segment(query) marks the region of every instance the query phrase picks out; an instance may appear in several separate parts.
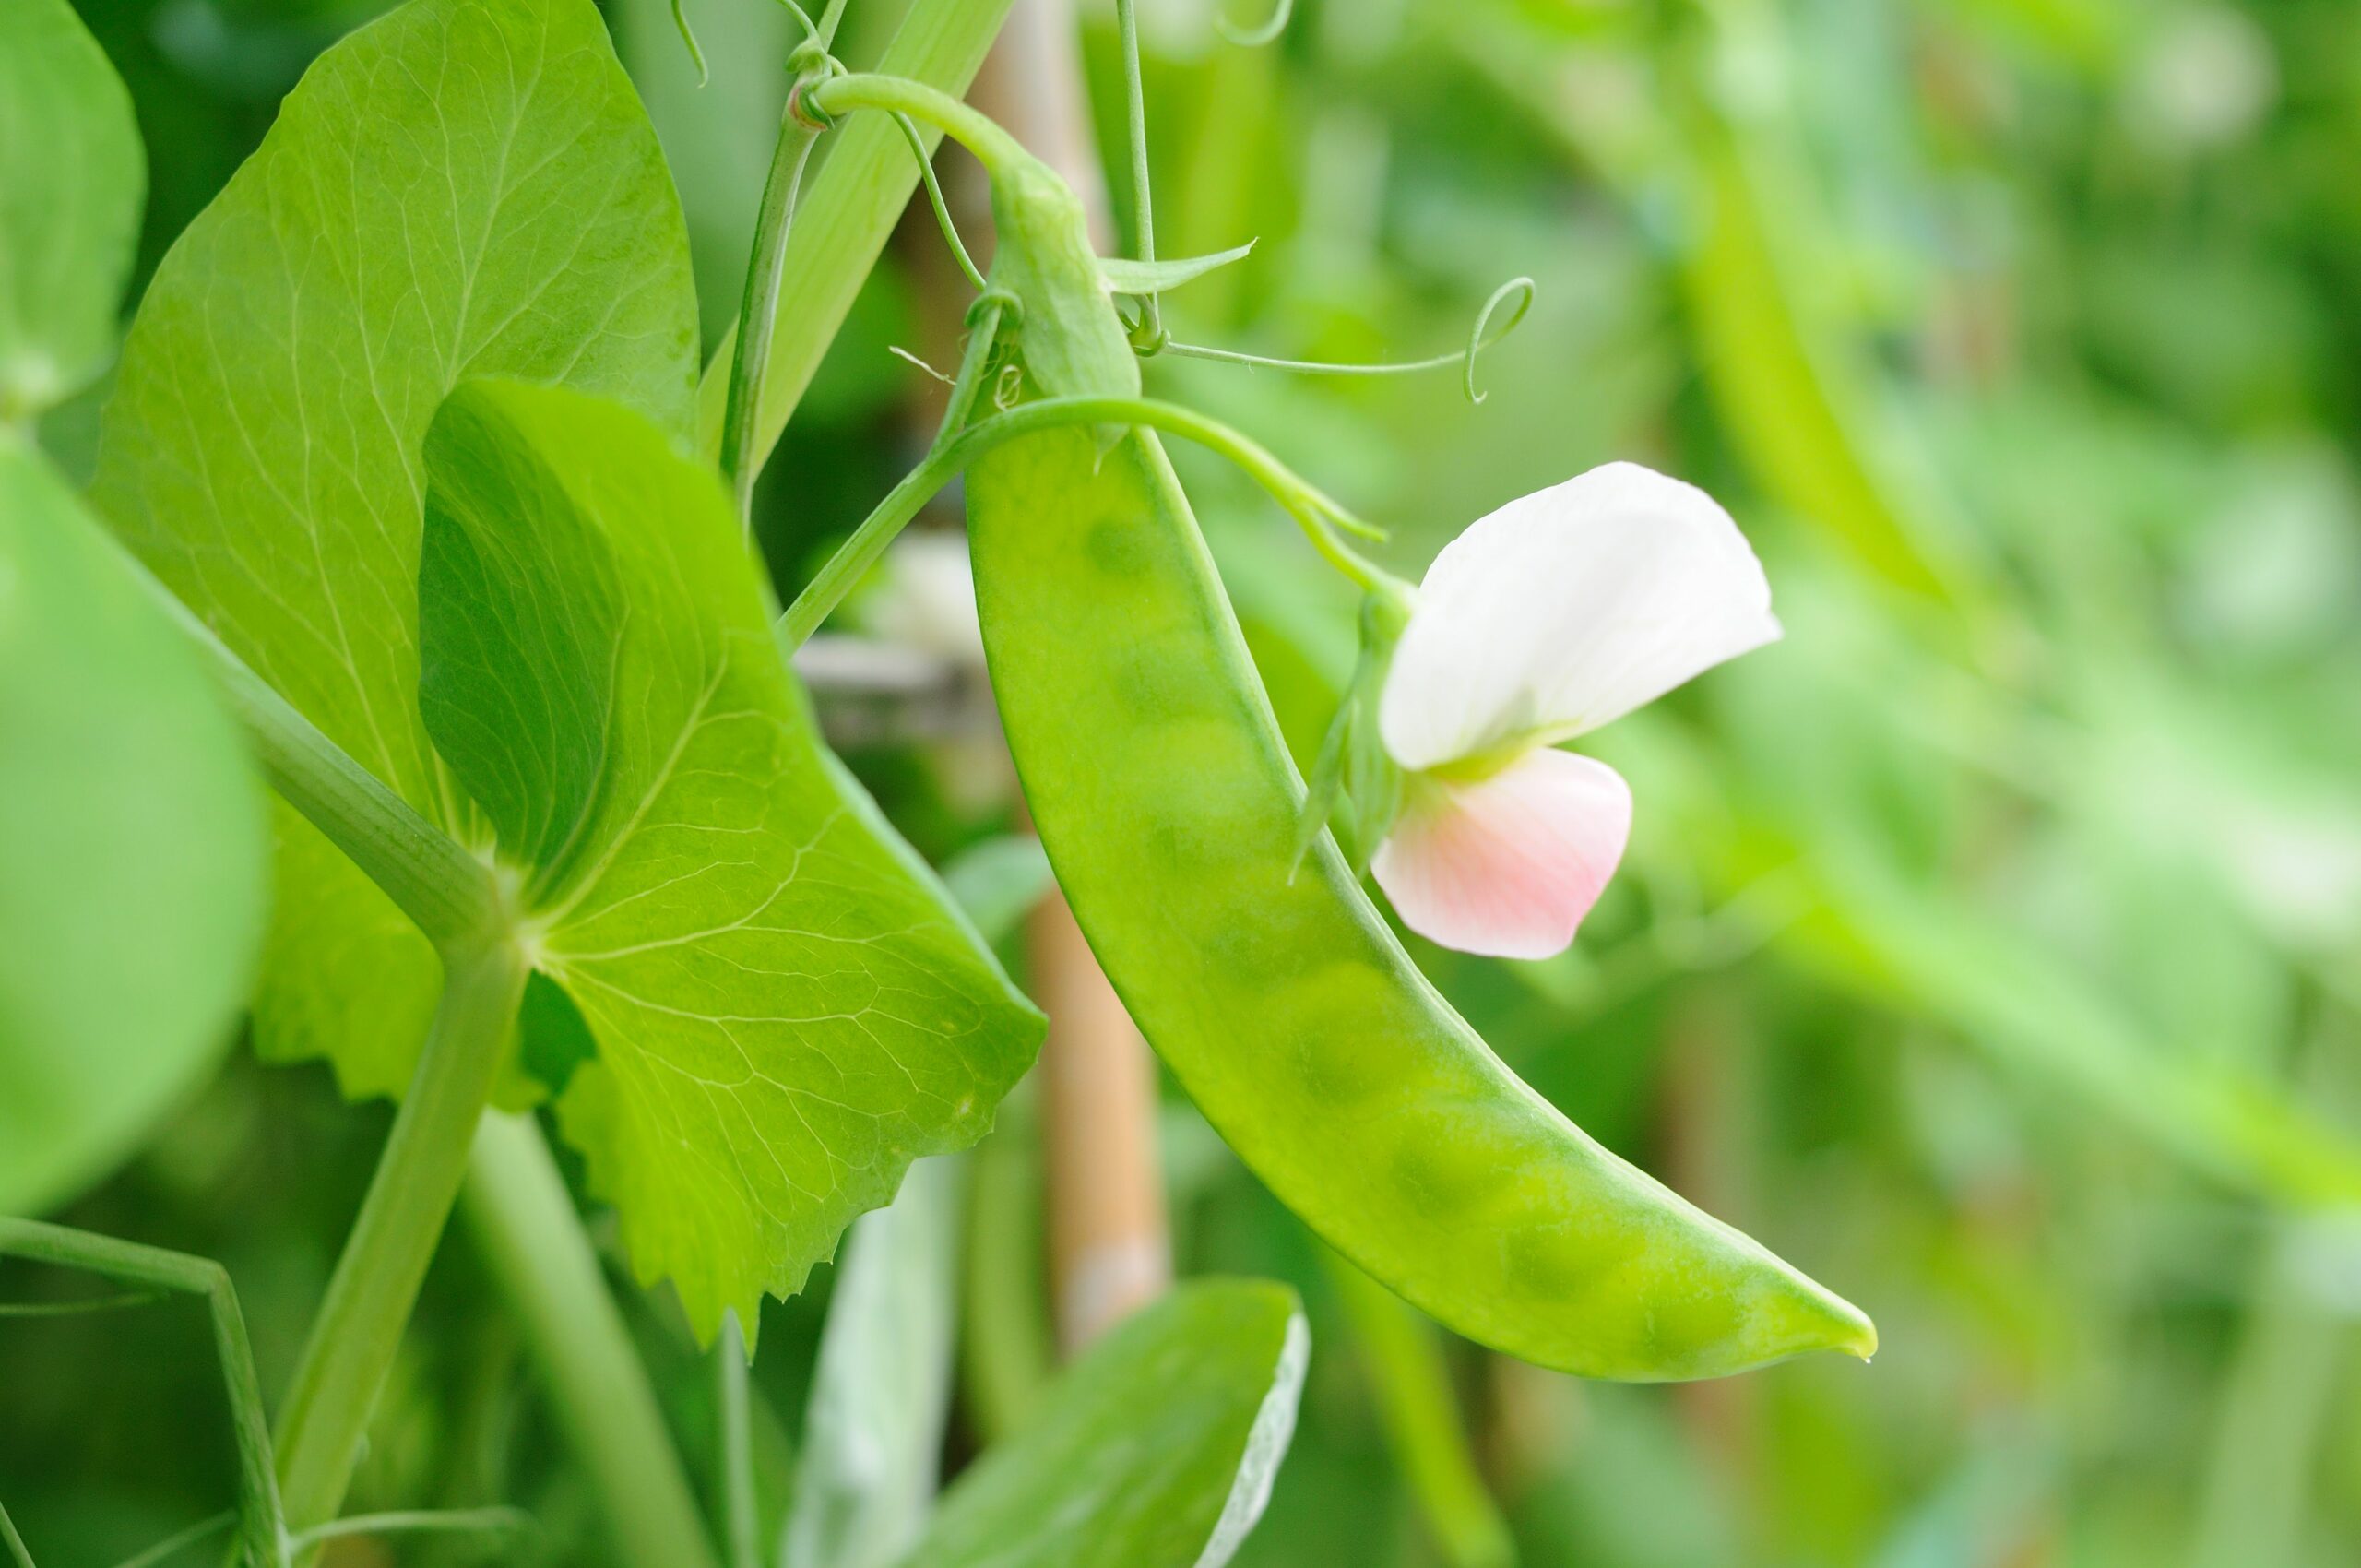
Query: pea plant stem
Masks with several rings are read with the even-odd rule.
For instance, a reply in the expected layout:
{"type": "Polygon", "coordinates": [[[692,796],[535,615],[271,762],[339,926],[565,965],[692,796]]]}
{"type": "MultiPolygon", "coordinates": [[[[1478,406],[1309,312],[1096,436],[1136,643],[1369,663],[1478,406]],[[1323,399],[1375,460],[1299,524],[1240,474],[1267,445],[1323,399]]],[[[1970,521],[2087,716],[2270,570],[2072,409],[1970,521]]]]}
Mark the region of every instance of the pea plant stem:
{"type": "Polygon", "coordinates": [[[369,1419],[468,1167],[470,1149],[520,1005],[528,967],[514,937],[503,933],[446,956],[444,986],[433,1023],[378,1167],[314,1324],[281,1412],[278,1429],[279,1480],[290,1526],[300,1532],[332,1520],[341,1504],[369,1419]]]}
{"type": "MultiPolygon", "coordinates": [[[[891,116],[861,116],[831,135],[832,148],[802,197],[783,258],[777,309],[777,329],[764,368],[744,462],[759,472],[919,184],[919,171],[891,116]]],[[[947,93],[964,92],[999,30],[1011,0],[914,0],[877,64],[880,72],[931,85],[947,93]]],[[[718,351],[699,390],[700,449],[718,454],[727,410],[730,367],[735,363],[734,335],[718,351]]]]}
{"type": "Polygon", "coordinates": [[[694,1492],[667,1428],[656,1396],[547,1141],[532,1119],[492,1111],[481,1118],[469,1155],[461,1212],[498,1287],[518,1319],[540,1369],[545,1396],[597,1490],[620,1561],[682,1568],[716,1568],[694,1492]]]}
{"type": "Polygon", "coordinates": [[[445,951],[478,941],[499,922],[500,897],[491,869],[424,817],[320,731],[247,664],[119,541],[118,557],[198,648],[245,732],[273,790],[339,848],[437,946],[445,951]]]}
{"type": "Polygon", "coordinates": [[[719,460],[730,484],[742,531],[752,542],[752,496],[760,464],[753,457],[758,406],[776,326],[779,293],[798,190],[820,132],[796,118],[791,104],[783,118],[758,212],[753,249],[746,276],[740,319],[743,325],[734,347],[719,460]]]}
{"type": "Polygon", "coordinates": [[[1024,435],[1069,425],[1141,425],[1190,439],[1226,457],[1254,479],[1294,517],[1323,556],[1364,589],[1398,589],[1395,580],[1336,539],[1330,520],[1349,515],[1257,444],[1220,422],[1179,405],[1150,399],[1099,398],[1045,398],[983,420],[936,445],[881,502],[790,604],[775,629],[781,647],[790,652],[801,646],[879,559],[893,539],[950,480],[998,445],[1024,435]]]}
{"type": "Polygon", "coordinates": [[[749,1351],[735,1312],[726,1312],[716,1348],[722,1512],[726,1539],[728,1568],[760,1568],[759,1533],[750,1424],[749,1351]]]}
{"type": "Polygon", "coordinates": [[[949,135],[974,154],[991,172],[1029,155],[1020,143],[991,117],[926,82],[879,73],[853,73],[819,82],[809,90],[810,101],[828,114],[836,115],[865,109],[908,116],[949,135]]]}
{"type": "MultiPolygon", "coordinates": [[[[1133,237],[1137,260],[1154,262],[1156,252],[1145,104],[1136,16],[1136,0],[1115,0],[1123,71],[1133,237]]],[[[1144,346],[1159,347],[1164,337],[1158,295],[1152,291],[1141,297],[1142,315],[1137,336],[1144,346]]]]}
{"type": "Polygon", "coordinates": [[[245,1561],[253,1568],[279,1568],[287,1562],[286,1531],[260,1390],[243,1315],[227,1271],[210,1260],[35,1221],[0,1218],[0,1254],[93,1273],[119,1283],[201,1297],[206,1301],[224,1380],[240,1464],[239,1534],[245,1561]]]}

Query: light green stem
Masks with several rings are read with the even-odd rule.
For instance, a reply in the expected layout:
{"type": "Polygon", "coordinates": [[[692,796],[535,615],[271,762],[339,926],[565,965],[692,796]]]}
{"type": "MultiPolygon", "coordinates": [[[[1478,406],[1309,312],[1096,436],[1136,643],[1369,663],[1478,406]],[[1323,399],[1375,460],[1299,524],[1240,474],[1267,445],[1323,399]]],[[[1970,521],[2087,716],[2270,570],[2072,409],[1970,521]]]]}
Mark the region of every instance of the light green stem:
{"type": "Polygon", "coordinates": [[[540,1363],[545,1391],[607,1514],[618,1562],[677,1568],[714,1568],[715,1559],[694,1497],[663,1420],[659,1406],[547,1142],[531,1119],[493,1112],[481,1119],[471,1150],[463,1212],[497,1283],[516,1314],[540,1363]]]}
{"type": "Polygon", "coordinates": [[[91,1272],[118,1282],[203,1297],[208,1302],[218,1359],[222,1369],[241,1467],[240,1535],[247,1562],[255,1568],[279,1568],[288,1561],[279,1491],[272,1471],[271,1446],[248,1336],[228,1272],[210,1260],[34,1221],[0,1218],[0,1254],[91,1272]]]}
{"type": "Polygon", "coordinates": [[[1513,1568],[1517,1554],[1505,1524],[1475,1464],[1434,1329],[1427,1320],[1344,1258],[1323,1249],[1323,1258],[1344,1307],[1396,1463],[1451,1568],[1513,1568]]]}
{"type": "MultiPolygon", "coordinates": [[[[1157,259],[1145,103],[1136,18],[1136,0],[1116,0],[1120,48],[1122,61],[1133,237],[1137,259],[1149,263],[1157,259]]],[[[1135,337],[1145,352],[1161,348],[1166,335],[1162,327],[1158,296],[1153,290],[1141,297],[1142,314],[1135,337]]]]}
{"type": "Polygon", "coordinates": [[[758,213],[754,243],[746,276],[740,320],[746,325],[735,343],[719,457],[720,466],[730,485],[742,529],[750,543],[753,536],[752,497],[761,463],[753,457],[760,396],[777,324],[777,312],[798,191],[819,132],[795,117],[791,101],[781,125],[758,213]]]}
{"type": "Polygon", "coordinates": [[[273,789],[344,852],[443,951],[479,941],[501,921],[499,892],[489,868],[428,821],[383,781],[349,755],[244,662],[127,549],[118,549],[119,558],[199,648],[250,742],[273,789]]]}
{"type": "Polygon", "coordinates": [[[289,1526],[300,1533],[335,1518],[343,1500],[371,1414],[466,1171],[470,1148],[517,1015],[528,968],[514,938],[504,933],[446,956],[443,991],[433,1027],[361,1211],[315,1319],[279,1423],[279,1475],[289,1526]]]}
{"type": "Polygon", "coordinates": [[[1141,425],[1193,440],[1232,460],[1280,502],[1330,564],[1365,590],[1407,593],[1407,588],[1342,543],[1329,523],[1350,515],[1254,442],[1222,422],[1181,406],[1150,399],[1099,398],[1046,398],[984,420],[935,446],[885,497],[791,603],[775,628],[780,646],[790,652],[801,646],[879,559],[893,539],[949,480],[998,445],[1024,435],[1069,425],[1141,425]]]}
{"type": "Polygon", "coordinates": [[[716,1346],[722,1507],[729,1568],[760,1568],[759,1534],[750,1421],[749,1351],[734,1308],[724,1313],[722,1329],[716,1346]]]}
{"type": "Polygon", "coordinates": [[[1014,136],[979,110],[925,82],[884,73],[854,73],[820,82],[808,90],[813,104],[832,116],[864,109],[906,115],[951,136],[975,155],[991,173],[1031,157],[1014,136]]]}
{"type": "MultiPolygon", "coordinates": [[[[782,266],[777,333],[766,360],[748,462],[757,471],[763,466],[919,184],[919,172],[890,116],[863,116],[833,134],[831,151],[801,201],[782,266]]],[[[952,94],[965,91],[1002,25],[1012,0],[914,0],[878,64],[879,71],[927,83],[952,94]]],[[[702,450],[718,454],[728,403],[729,367],[735,362],[734,339],[721,344],[699,390],[699,438],[702,450]]]]}

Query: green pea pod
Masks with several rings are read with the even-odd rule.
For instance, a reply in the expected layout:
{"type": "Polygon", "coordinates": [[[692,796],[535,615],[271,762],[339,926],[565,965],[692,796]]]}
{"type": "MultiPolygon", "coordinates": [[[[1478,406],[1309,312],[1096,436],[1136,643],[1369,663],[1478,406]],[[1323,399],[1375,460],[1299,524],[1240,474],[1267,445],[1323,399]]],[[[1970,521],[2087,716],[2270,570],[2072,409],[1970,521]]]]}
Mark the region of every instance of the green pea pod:
{"type": "Polygon", "coordinates": [[[991,280],[1020,301],[1024,314],[1018,333],[1031,391],[1038,396],[1137,397],[1142,385],[1138,364],[1103,284],[1098,258],[1091,248],[1085,208],[1076,195],[1050,168],[1028,154],[1014,153],[996,157],[991,172],[996,247],[991,280]]]}
{"type": "Polygon", "coordinates": [[[1325,836],[1289,877],[1303,787],[1289,759],[1192,516],[1154,435],[1135,430],[1101,458],[1086,432],[1055,431],[1014,441],[977,464],[967,480],[978,598],[991,675],[1037,826],[1085,932],[1140,1027],[1224,1137],[1283,1201],[1358,1266],[1458,1332],[1523,1359],[1589,1376],[1647,1380],[1715,1376],[1821,1348],[1869,1355],[1876,1332],[1859,1311],[1598,1146],[1509,1071],[1419,974],[1325,836]]]}

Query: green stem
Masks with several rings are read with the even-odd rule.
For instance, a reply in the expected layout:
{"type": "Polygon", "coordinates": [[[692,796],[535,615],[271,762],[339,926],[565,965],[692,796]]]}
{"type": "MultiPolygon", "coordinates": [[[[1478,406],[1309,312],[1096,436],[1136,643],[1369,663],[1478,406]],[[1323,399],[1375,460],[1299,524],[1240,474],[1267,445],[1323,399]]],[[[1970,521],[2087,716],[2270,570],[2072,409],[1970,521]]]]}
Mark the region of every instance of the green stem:
{"type": "MultiPolygon", "coordinates": [[[[767,358],[745,462],[760,470],[909,201],[919,178],[896,125],[886,115],[860,118],[831,136],[832,149],[801,201],[782,268],[778,308],[785,313],[767,358]]],[[[998,31],[1013,0],[914,0],[878,64],[879,71],[931,84],[953,93],[965,91],[998,31]]],[[[700,449],[718,455],[735,347],[723,344],[699,389],[700,449]]]]}
{"type": "Polygon", "coordinates": [[[881,73],[853,73],[822,81],[808,90],[809,101],[832,117],[864,109],[908,116],[931,125],[957,140],[993,173],[1031,157],[1014,137],[981,112],[923,81],[881,73]]]}
{"type": "Polygon", "coordinates": [[[750,1424],[749,1351],[734,1309],[724,1312],[722,1330],[716,1347],[722,1503],[730,1568],[759,1568],[760,1550],[750,1424]]]}
{"type": "Polygon", "coordinates": [[[1516,1557],[1512,1537],[1475,1464],[1435,1332],[1426,1320],[1350,1263],[1323,1248],[1323,1260],[1344,1307],[1396,1463],[1451,1568],[1513,1568],[1516,1557]]]}
{"type": "Polygon", "coordinates": [[[934,445],[938,449],[968,425],[992,359],[1004,313],[998,297],[982,298],[973,318],[958,374],[955,379],[934,445]]]}
{"type": "Polygon", "coordinates": [[[126,548],[118,556],[197,647],[212,670],[275,791],[338,846],[444,952],[475,942],[500,921],[500,896],[490,868],[429,822],[384,782],[344,752],[250,667],[126,548]]]}
{"type": "Polygon", "coordinates": [[[752,543],[752,496],[760,464],[752,457],[763,378],[776,328],[780,290],[798,189],[820,132],[796,118],[791,101],[785,112],[758,213],[755,236],[742,302],[741,322],[750,324],[736,340],[719,457],[721,469],[729,480],[744,537],[752,543]]]}
{"type": "Polygon", "coordinates": [[[221,1366],[241,1467],[239,1526],[247,1562],[256,1568],[280,1568],[288,1562],[279,1490],[272,1470],[271,1443],[248,1336],[231,1279],[220,1265],[206,1259],[34,1221],[0,1218],[0,1254],[94,1273],[121,1283],[203,1297],[208,1304],[218,1359],[221,1366]]]}
{"type": "Polygon", "coordinates": [[[34,1562],[4,1506],[0,1506],[0,1543],[5,1543],[9,1550],[9,1560],[19,1568],[36,1568],[34,1562]]]}
{"type": "Polygon", "coordinates": [[[515,1024],[527,974],[523,954],[505,933],[446,956],[443,991],[433,1026],[361,1211],[314,1324],[279,1423],[279,1475],[290,1526],[300,1532],[332,1520],[340,1507],[372,1411],[467,1169],[469,1153],[515,1024]]]}
{"type": "MultiPolygon", "coordinates": [[[[1134,0],[1115,0],[1123,69],[1133,239],[1138,260],[1153,263],[1156,254],[1145,105],[1134,0]]],[[[1152,291],[1141,297],[1142,314],[1135,338],[1144,348],[1161,348],[1165,337],[1157,294],[1152,291]]]]}
{"type": "Polygon", "coordinates": [[[516,1314],[540,1363],[544,1390],[607,1515],[618,1561],[678,1568],[715,1568],[713,1550],[656,1396],[547,1142],[531,1118],[494,1113],[484,1116],[475,1133],[464,1197],[464,1214],[497,1284],[516,1314]]]}
{"type": "Polygon", "coordinates": [[[1228,457],[1268,491],[1297,521],[1323,557],[1364,590],[1406,595],[1406,587],[1336,539],[1331,521],[1350,515],[1287,468],[1264,447],[1222,422],[1179,405],[1148,399],[1063,397],[1030,403],[972,425],[947,442],[941,442],[886,495],[792,602],[775,628],[780,646],[789,652],[801,646],[875,564],[892,540],[945,483],[988,452],[1010,440],[1063,425],[1144,425],[1192,440],[1228,457]]]}

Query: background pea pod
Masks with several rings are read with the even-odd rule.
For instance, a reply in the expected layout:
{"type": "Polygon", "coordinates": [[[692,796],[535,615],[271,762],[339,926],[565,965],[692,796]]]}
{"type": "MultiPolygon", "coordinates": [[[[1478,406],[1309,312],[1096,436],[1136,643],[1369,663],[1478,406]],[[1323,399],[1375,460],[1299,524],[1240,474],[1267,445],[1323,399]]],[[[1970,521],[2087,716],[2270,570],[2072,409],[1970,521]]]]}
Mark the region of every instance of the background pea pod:
{"type": "Polygon", "coordinates": [[[1082,927],[1140,1027],[1224,1137],[1284,1202],[1359,1266],[1462,1334],[1526,1360],[1585,1375],[1649,1381],[1724,1374],[1816,1348],[1871,1352],[1876,1333],[1859,1311],[1599,1146],[1508,1070],[1417,970],[1325,837],[1289,878],[1301,786],[1188,505],[1154,435],[1135,430],[1101,459],[1088,434],[1061,430],[1011,443],[970,471],[967,493],[979,611],[994,687],[1034,817],[1082,927]]]}

